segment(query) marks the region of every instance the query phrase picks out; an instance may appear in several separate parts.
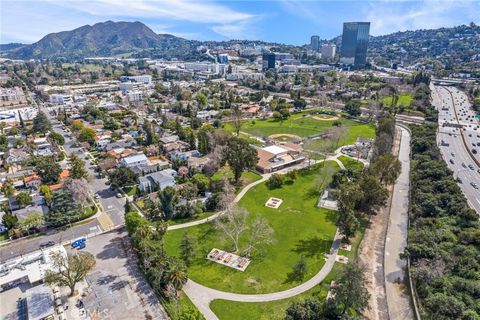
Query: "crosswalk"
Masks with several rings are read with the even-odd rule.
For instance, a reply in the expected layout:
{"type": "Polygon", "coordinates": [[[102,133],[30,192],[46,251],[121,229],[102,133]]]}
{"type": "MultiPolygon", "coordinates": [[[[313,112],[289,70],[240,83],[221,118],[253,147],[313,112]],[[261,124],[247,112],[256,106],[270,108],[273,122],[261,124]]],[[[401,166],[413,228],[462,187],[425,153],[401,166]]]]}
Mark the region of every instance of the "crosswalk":
{"type": "Polygon", "coordinates": [[[97,217],[97,219],[103,231],[106,231],[111,229],[115,226],[114,225],[111,219],[108,215],[106,212],[103,213],[97,217]]]}

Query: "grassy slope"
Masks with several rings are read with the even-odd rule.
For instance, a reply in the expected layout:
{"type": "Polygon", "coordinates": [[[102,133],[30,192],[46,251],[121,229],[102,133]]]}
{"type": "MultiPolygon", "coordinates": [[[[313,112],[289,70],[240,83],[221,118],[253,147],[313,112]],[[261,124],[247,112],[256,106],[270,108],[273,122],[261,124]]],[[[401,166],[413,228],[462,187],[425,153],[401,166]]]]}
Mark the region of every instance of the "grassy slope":
{"type": "Polygon", "coordinates": [[[227,291],[243,293],[262,293],[279,291],[299,285],[299,281],[287,281],[287,274],[291,272],[294,264],[299,260],[302,255],[306,256],[309,271],[305,279],[312,277],[324,264],[323,253],[329,249],[335,232],[334,219],[334,213],[328,210],[316,208],[317,195],[311,195],[311,189],[319,182],[319,178],[326,172],[329,178],[338,167],[337,163],[329,162],[324,169],[318,169],[313,173],[305,175],[299,175],[294,184],[284,186],[280,189],[270,190],[263,183],[250,190],[240,202],[240,206],[247,208],[250,213],[249,221],[258,215],[264,216],[274,230],[276,242],[253,256],[251,263],[245,272],[240,272],[205,259],[206,254],[214,247],[227,250],[231,249],[229,243],[221,239],[219,233],[214,229],[213,224],[209,223],[186,229],[167,232],[165,239],[167,254],[172,255],[179,255],[179,242],[186,231],[197,238],[196,258],[189,270],[189,276],[193,280],[213,288],[227,291]],[[272,196],[278,197],[284,200],[279,209],[265,208],[264,203],[272,196]]]}

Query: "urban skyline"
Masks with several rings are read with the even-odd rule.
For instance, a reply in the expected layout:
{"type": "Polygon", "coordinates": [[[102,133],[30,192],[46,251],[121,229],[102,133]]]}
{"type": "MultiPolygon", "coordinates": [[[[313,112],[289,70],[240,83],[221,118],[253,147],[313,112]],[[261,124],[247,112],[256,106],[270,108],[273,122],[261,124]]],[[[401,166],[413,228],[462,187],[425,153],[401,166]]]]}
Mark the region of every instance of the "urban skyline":
{"type": "Polygon", "coordinates": [[[371,21],[371,34],[375,36],[400,31],[454,26],[472,22],[479,23],[480,7],[479,2],[438,0],[422,1],[330,1],[314,1],[310,2],[294,1],[249,1],[247,6],[244,1],[191,3],[183,1],[151,0],[136,1],[132,4],[125,4],[115,0],[90,0],[87,5],[69,1],[8,1],[2,1],[0,43],[9,43],[13,42],[30,43],[36,42],[49,33],[74,29],[84,25],[108,20],[119,21],[142,21],[158,33],[166,33],[194,40],[223,40],[234,39],[261,40],[298,45],[309,43],[310,36],[314,34],[319,35],[321,39],[330,39],[341,34],[343,21],[371,21]],[[23,21],[31,22],[26,25],[23,21]]]}

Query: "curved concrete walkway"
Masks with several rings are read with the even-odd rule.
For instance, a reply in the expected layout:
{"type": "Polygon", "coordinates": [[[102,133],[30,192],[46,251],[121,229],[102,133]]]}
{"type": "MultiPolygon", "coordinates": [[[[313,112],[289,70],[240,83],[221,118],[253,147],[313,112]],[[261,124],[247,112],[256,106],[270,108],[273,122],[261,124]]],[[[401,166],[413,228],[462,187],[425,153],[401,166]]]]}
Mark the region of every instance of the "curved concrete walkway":
{"type": "MultiPolygon", "coordinates": [[[[183,288],[184,291],[190,299],[207,320],[218,320],[217,316],[213,313],[209,306],[211,301],[219,299],[242,302],[265,302],[284,299],[292,297],[307,291],[324,280],[326,276],[330,273],[335,263],[337,254],[341,242],[341,238],[337,229],[328,258],[324,265],[317,274],[305,282],[296,287],[282,291],[264,294],[240,294],[222,291],[210,288],[195,282],[189,279],[183,288]]],[[[223,214],[225,212],[221,211],[209,217],[199,220],[177,225],[169,226],[167,230],[176,230],[211,222],[223,214]]],[[[237,202],[253,187],[267,180],[272,174],[263,174],[261,179],[251,183],[241,190],[239,194],[235,197],[234,201],[237,202]]],[[[312,165],[325,161],[334,161],[343,169],[345,169],[344,164],[337,158],[342,155],[339,147],[332,156],[327,157],[323,160],[315,161],[310,162],[312,165]]],[[[289,171],[309,166],[305,164],[288,168],[275,172],[282,174],[289,171]]]]}
{"type": "Polygon", "coordinates": [[[282,291],[264,294],[240,294],[216,290],[207,287],[190,280],[186,284],[183,289],[188,296],[207,320],[218,320],[217,317],[209,307],[210,302],[214,300],[219,299],[242,302],[266,302],[284,299],[292,297],[307,291],[324,280],[326,276],[330,273],[335,263],[337,252],[340,246],[341,238],[337,230],[331,250],[327,260],[324,265],[317,274],[305,282],[296,287],[282,291]]]}

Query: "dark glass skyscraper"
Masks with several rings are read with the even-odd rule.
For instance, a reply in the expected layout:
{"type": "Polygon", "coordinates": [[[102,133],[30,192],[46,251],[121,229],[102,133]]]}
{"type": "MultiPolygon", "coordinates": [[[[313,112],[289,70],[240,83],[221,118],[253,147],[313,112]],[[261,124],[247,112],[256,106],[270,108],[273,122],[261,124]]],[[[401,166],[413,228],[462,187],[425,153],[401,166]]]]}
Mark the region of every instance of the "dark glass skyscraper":
{"type": "Polygon", "coordinates": [[[262,57],[262,66],[263,70],[272,69],[276,68],[275,67],[275,53],[265,52],[262,57]]]}
{"type": "Polygon", "coordinates": [[[357,68],[361,68],[366,65],[367,51],[369,38],[369,34],[370,22],[347,22],[343,24],[342,46],[341,51],[341,57],[340,62],[346,64],[352,65],[357,68]]]}

